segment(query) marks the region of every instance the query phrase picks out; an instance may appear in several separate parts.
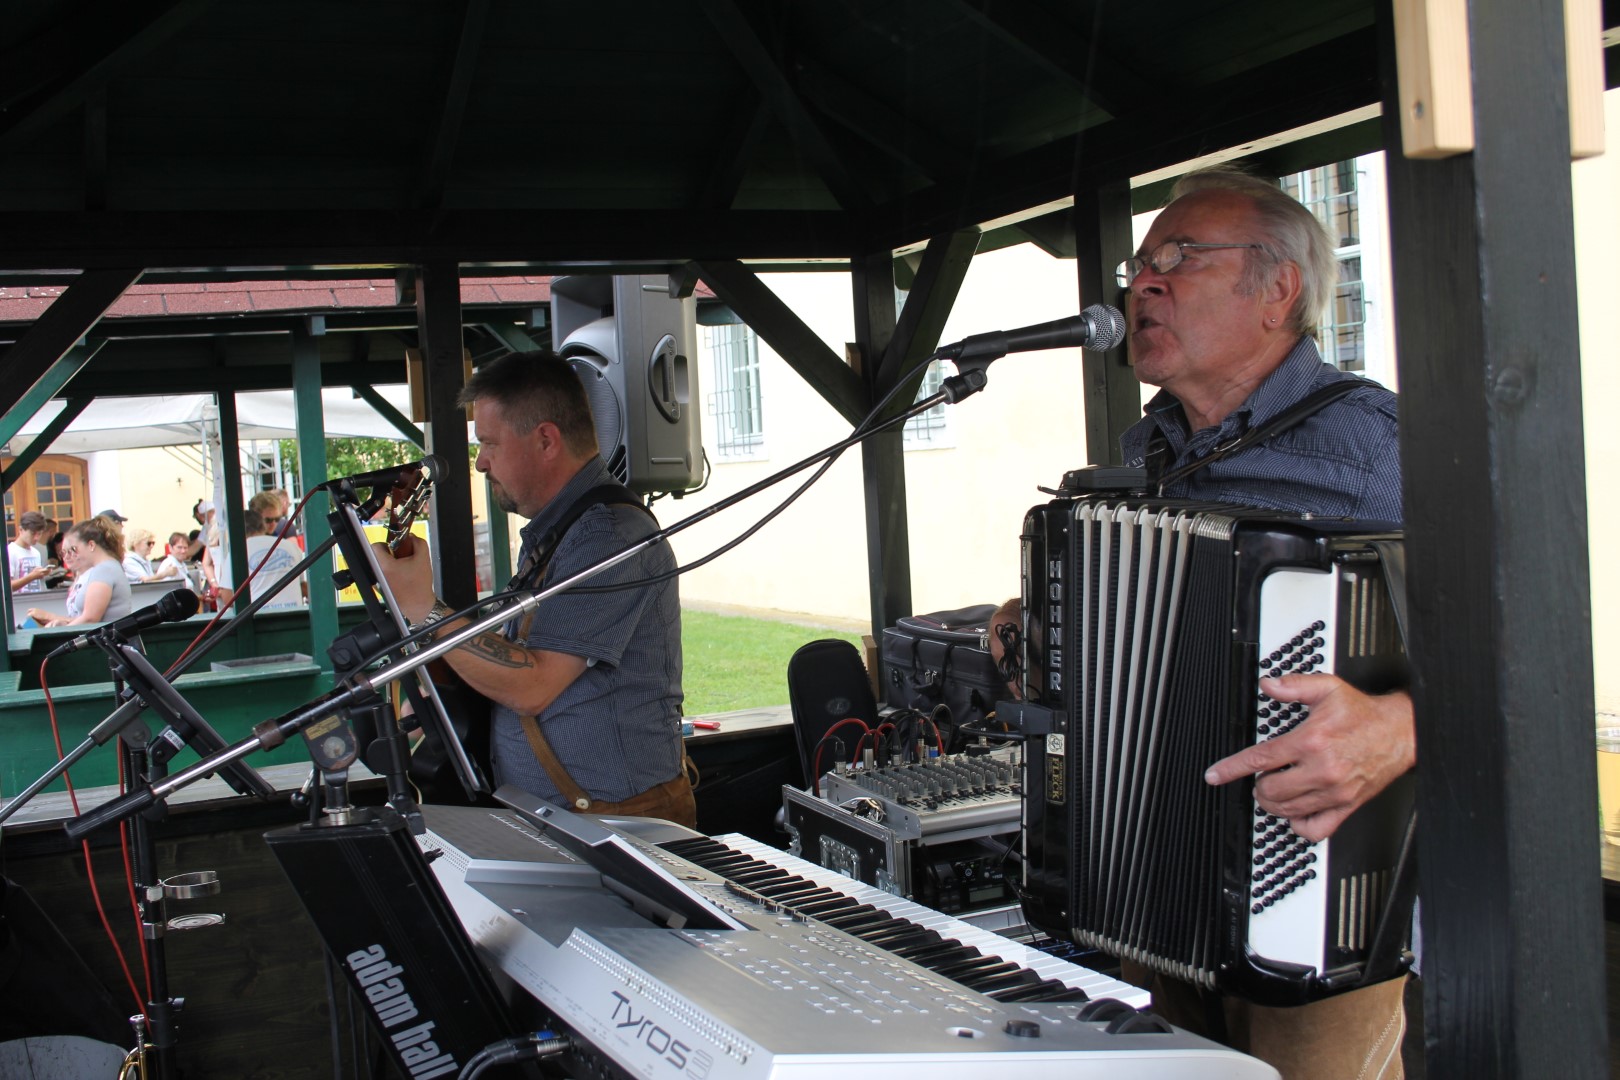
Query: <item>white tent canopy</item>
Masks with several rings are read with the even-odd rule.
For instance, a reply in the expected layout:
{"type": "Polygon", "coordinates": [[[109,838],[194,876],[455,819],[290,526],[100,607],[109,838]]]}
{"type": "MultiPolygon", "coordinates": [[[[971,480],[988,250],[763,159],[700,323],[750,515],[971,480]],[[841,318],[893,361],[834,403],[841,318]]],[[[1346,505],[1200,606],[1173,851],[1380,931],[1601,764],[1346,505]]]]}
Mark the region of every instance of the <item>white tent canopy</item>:
{"type": "MultiPolygon", "coordinates": [[[[97,398],[50,444],[49,452],[75,455],[98,451],[204,443],[204,432],[217,426],[217,409],[212,394],[186,394],[154,396],[97,398]]],[[[295,412],[291,390],[244,392],[236,395],[240,442],[295,438],[295,412]]],[[[351,389],[327,387],[321,393],[326,437],[371,437],[402,439],[401,432],[351,389]]],[[[63,401],[54,398],[25,424],[9,444],[13,452],[24,450],[63,409],[63,401]]],[[[408,416],[407,388],[402,384],[375,387],[380,396],[408,416]]]]}

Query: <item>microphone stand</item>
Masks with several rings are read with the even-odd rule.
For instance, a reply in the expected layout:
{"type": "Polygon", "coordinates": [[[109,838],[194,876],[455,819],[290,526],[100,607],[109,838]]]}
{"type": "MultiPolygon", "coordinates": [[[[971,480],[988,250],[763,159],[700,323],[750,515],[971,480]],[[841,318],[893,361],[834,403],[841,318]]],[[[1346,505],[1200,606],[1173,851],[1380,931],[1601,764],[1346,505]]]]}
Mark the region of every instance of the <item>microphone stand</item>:
{"type": "MultiPolygon", "coordinates": [[[[1,825],[42,790],[74,765],[93,749],[103,745],[137,722],[144,705],[138,696],[125,700],[91,730],[83,741],[15,796],[0,807],[1,825]]],[[[338,543],[335,537],[330,537],[316,547],[277,581],[274,588],[268,589],[241,611],[237,618],[250,617],[274,597],[282,584],[307,568],[338,543]]],[[[175,665],[174,676],[181,675],[229,636],[237,624],[234,619],[222,631],[207,638],[200,646],[175,665]]],[[[91,644],[100,644],[110,633],[104,626],[88,635],[91,644]]]]}
{"type": "Polygon", "coordinates": [[[258,751],[274,749],[313,724],[353,705],[369,706],[377,692],[484,633],[495,630],[553,596],[577,586],[612,567],[815,464],[831,459],[876,433],[897,426],[943,402],[953,404],[983,389],[987,382],[986,368],[999,354],[960,359],[958,373],[945,379],[939,390],[892,417],[869,427],[865,422],[849,436],[655,533],[544,589],[519,596],[515,601],[376,671],[357,671],[329,692],[300,707],[256,725],[248,737],[154,783],[84,813],[64,826],[68,836],[75,839],[145,808],[175,792],[258,751]]]}
{"type": "MultiPolygon", "coordinates": [[[[434,882],[420,847],[409,839],[409,807],[352,808],[347,801],[347,770],[358,755],[351,716],[370,709],[378,731],[394,728],[380,691],[465,643],[684,530],[820,462],[829,461],[851,446],[945,402],[954,403],[985,387],[988,356],[964,361],[958,374],[945,380],[940,390],[881,423],[863,422],[849,437],[542,590],[527,593],[489,614],[370,673],[361,665],[331,691],[294,710],[256,725],[251,736],[230,746],[219,747],[193,765],[169,775],[155,775],[162,768],[131,768],[131,775],[146,775],[147,786],[106,803],[64,824],[68,836],[76,840],[105,825],[135,815],[143,846],[151,844],[139,816],[170,794],[216,771],[228,776],[248,754],[280,745],[291,735],[302,734],[323,780],[324,811],[303,828],[266,834],[287,875],[318,892],[323,877],[340,878],[355,885],[382,880],[403,882],[402,894],[422,897],[422,947],[438,951],[460,974],[444,982],[474,1003],[472,1020],[444,1025],[444,1034],[472,1046],[487,1045],[491,1025],[498,1035],[509,1026],[498,995],[434,882]]],[[[182,1003],[168,999],[160,955],[154,961],[153,1001],[148,1005],[160,1080],[169,1080],[174,1013],[182,1003]]],[[[337,901],[312,894],[304,900],[330,950],[353,921],[333,909],[337,901]]],[[[143,931],[155,943],[162,927],[142,904],[143,931]]],[[[162,888],[144,887],[150,903],[162,896],[162,888]]],[[[112,645],[97,641],[112,656],[118,656],[112,645]]]]}

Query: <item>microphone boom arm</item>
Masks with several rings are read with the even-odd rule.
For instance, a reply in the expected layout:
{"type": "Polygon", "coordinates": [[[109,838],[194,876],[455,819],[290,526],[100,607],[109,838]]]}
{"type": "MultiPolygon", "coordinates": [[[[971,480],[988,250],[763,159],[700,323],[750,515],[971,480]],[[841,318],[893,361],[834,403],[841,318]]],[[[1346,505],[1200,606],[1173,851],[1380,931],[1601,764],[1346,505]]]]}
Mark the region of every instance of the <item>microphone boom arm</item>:
{"type": "Polygon", "coordinates": [[[483,633],[493,630],[555,595],[580,584],[660,542],[816,464],[836,456],[874,434],[903,423],[942,403],[954,403],[985,387],[986,378],[983,369],[993,357],[969,365],[969,372],[948,378],[941,389],[891,417],[868,427],[864,422],[851,435],[703,509],[542,590],[526,594],[507,605],[374,672],[357,672],[330,692],[285,714],[256,724],[250,736],[130,794],[109,801],[64,824],[69,838],[78,839],[107,824],[114,823],[257,751],[273,749],[318,720],[401,679],[483,633]]]}

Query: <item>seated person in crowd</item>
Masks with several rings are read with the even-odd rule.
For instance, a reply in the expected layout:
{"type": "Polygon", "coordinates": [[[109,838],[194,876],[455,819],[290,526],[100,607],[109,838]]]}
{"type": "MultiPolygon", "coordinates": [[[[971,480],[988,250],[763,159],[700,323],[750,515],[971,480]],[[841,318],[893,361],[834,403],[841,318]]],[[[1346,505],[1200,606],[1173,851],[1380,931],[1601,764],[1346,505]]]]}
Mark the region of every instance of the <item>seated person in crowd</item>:
{"type": "Polygon", "coordinates": [[[31,608],[27,614],[41,627],[80,625],[120,619],[133,611],[133,593],[123,570],[124,541],[118,523],[102,516],[78,524],[65,535],[62,546],[65,564],[75,575],[66,601],[67,615],[56,615],[38,608],[31,608]]]}
{"type": "Polygon", "coordinates": [[[135,527],[128,532],[128,548],[123,560],[123,567],[127,578],[133,584],[150,583],[172,578],[180,572],[178,564],[167,570],[154,568],[151,561],[151,554],[155,546],[155,537],[151,531],[143,527],[135,527]]]}
{"type": "Polygon", "coordinates": [[[186,571],[186,564],[190,549],[187,533],[177,531],[170,534],[165,555],[157,569],[159,575],[165,577],[179,576],[189,583],[190,578],[186,571]]]}

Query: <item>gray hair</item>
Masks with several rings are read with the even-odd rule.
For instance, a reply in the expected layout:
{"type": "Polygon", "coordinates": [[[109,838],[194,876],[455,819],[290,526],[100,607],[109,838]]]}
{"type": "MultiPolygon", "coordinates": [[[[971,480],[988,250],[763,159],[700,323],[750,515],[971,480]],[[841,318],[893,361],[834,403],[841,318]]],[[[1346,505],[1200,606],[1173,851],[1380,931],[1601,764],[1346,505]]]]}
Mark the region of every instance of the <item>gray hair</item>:
{"type": "Polygon", "coordinates": [[[1268,283],[1274,265],[1289,261],[1298,268],[1301,278],[1301,295],[1289,314],[1288,327],[1301,335],[1316,333],[1333,298],[1338,280],[1338,267],[1330,236],[1314,214],[1273,182],[1228,165],[1218,165],[1185,174],[1174,184],[1169,202],[1197,192],[1210,191],[1231,193],[1248,199],[1254,207],[1262,234],[1263,250],[1247,252],[1245,271],[1238,287],[1248,296],[1258,292],[1268,283]]]}

